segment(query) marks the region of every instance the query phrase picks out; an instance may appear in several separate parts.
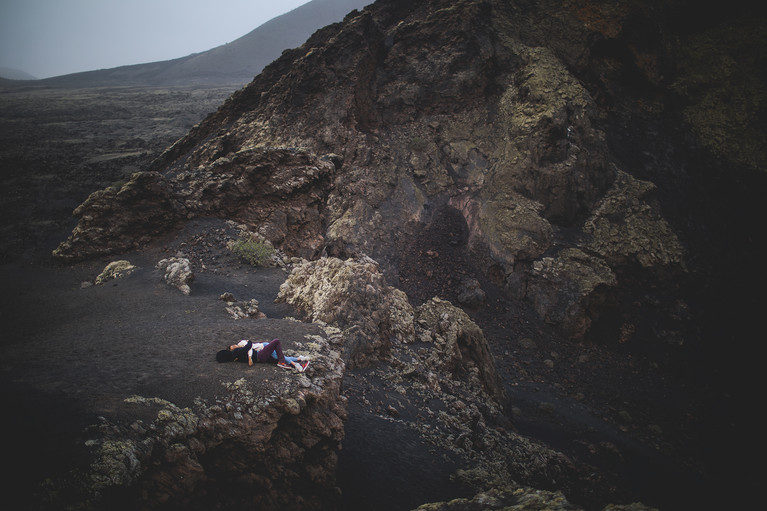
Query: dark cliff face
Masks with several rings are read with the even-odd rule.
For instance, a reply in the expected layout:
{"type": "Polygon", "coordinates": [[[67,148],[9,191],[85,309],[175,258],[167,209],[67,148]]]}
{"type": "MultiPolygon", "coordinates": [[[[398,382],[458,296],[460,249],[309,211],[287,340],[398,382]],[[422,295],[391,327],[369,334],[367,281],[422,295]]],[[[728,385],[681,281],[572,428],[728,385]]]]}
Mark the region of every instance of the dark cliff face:
{"type": "MultiPolygon", "coordinates": [[[[222,216],[244,221],[286,251],[303,257],[368,255],[381,262],[389,281],[419,303],[434,294],[456,301],[458,281],[467,276],[528,307],[567,338],[658,346],[675,351],[700,342],[696,321],[719,302],[703,300],[739,276],[731,268],[751,262],[748,210],[732,208],[743,193],[763,188],[764,157],[757,136],[765,89],[758,60],[748,49],[760,43],[757,20],[736,6],[720,16],[687,2],[381,1],[315,33],[302,47],[288,51],[152,164],[154,186],[145,192],[163,206],[160,224],[165,227],[194,216],[222,216]],[[731,89],[750,106],[726,110],[715,105],[731,89]],[[280,163],[279,151],[300,151],[306,161],[298,165],[280,163]],[[738,255],[718,251],[722,234],[739,246],[738,255]],[[260,183],[287,182],[284,193],[270,193],[260,183]],[[754,36],[752,43],[735,42],[738,31],[754,36]],[[708,55],[715,55],[720,67],[702,65],[708,55]],[[749,84],[730,88],[729,77],[749,84]],[[740,151],[726,142],[737,136],[740,151]]],[[[57,254],[71,259],[110,250],[111,239],[89,237],[87,223],[98,222],[98,197],[80,209],[81,226],[57,254]]],[[[125,223],[141,228],[147,219],[137,218],[125,223]]],[[[125,240],[124,232],[115,232],[112,239],[125,240]]]]}

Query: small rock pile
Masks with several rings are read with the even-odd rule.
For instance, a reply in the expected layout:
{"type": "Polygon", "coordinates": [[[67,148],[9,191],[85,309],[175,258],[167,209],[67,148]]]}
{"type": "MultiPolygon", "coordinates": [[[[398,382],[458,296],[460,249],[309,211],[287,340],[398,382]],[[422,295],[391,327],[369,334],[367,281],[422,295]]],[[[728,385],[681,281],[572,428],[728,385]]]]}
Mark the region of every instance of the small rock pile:
{"type": "Polygon", "coordinates": [[[235,320],[251,318],[252,319],[260,319],[267,318],[265,314],[259,310],[259,304],[258,300],[254,299],[238,304],[238,302],[232,293],[226,292],[221,295],[219,299],[226,303],[226,310],[235,320]]]}

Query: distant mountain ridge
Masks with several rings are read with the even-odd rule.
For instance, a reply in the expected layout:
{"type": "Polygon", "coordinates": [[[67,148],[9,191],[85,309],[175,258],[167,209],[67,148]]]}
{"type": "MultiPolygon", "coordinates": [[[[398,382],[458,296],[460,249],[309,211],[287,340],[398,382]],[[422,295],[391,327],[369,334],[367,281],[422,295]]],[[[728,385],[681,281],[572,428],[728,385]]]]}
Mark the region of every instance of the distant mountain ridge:
{"type": "MultiPolygon", "coordinates": [[[[284,50],[300,46],[315,31],[327,25],[341,21],[350,11],[363,8],[375,0],[314,0],[270,20],[232,42],[198,53],[170,60],[69,74],[35,81],[36,84],[71,87],[121,85],[243,85],[253,79],[267,65],[279,57],[284,50]]],[[[24,78],[19,77],[19,85],[30,85],[24,78]]],[[[14,83],[2,81],[5,86],[14,83]]]]}

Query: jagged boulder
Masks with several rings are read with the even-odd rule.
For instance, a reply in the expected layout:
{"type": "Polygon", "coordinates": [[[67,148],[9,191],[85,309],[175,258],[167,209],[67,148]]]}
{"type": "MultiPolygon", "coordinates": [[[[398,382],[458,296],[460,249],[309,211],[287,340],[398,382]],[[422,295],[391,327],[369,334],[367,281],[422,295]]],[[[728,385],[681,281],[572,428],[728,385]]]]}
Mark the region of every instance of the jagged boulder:
{"type": "Polygon", "coordinates": [[[126,260],[117,260],[119,261],[114,261],[108,264],[100,274],[96,277],[94,282],[96,285],[100,285],[114,279],[122,278],[131,274],[136,268],[133,264],[126,260]]]}
{"type": "Polygon", "coordinates": [[[494,359],[481,329],[469,317],[465,312],[446,301],[434,298],[415,309],[416,336],[419,341],[428,343],[433,346],[424,362],[424,366],[451,373],[463,373],[477,379],[478,385],[502,407],[505,403],[505,392],[497,372],[494,359]]]}
{"type": "Polygon", "coordinates": [[[472,278],[462,278],[460,282],[460,286],[457,299],[460,305],[475,309],[486,304],[487,295],[477,280],[472,278]]]}
{"type": "Polygon", "coordinates": [[[186,258],[182,257],[170,257],[172,258],[162,259],[157,263],[156,268],[163,273],[163,279],[166,284],[177,288],[183,293],[187,295],[191,292],[190,284],[193,282],[195,277],[191,267],[190,261],[186,258]]]}
{"type": "Polygon", "coordinates": [[[367,365],[372,361],[388,356],[393,342],[408,343],[414,338],[413,310],[404,293],[386,284],[383,274],[375,261],[365,256],[353,259],[323,258],[295,267],[281,288],[276,301],[292,304],[304,313],[309,320],[327,323],[342,330],[344,339],[344,359],[350,367],[367,365]]]}
{"type": "Polygon", "coordinates": [[[130,180],[120,187],[112,187],[92,193],[85,202],[76,208],[72,214],[80,219],[72,234],[53,251],[54,257],[70,261],[117,252],[123,252],[151,241],[178,225],[181,217],[179,208],[167,179],[157,172],[139,172],[133,174],[130,180]]]}
{"type": "Polygon", "coordinates": [[[545,257],[533,263],[530,271],[532,276],[527,283],[526,293],[540,316],[547,322],[558,327],[568,336],[574,338],[581,338],[589,328],[593,319],[592,310],[598,310],[608,291],[617,284],[616,276],[605,261],[577,249],[565,249],[554,257],[545,257]]]}
{"type": "Polygon", "coordinates": [[[259,310],[259,300],[253,299],[238,304],[232,295],[231,300],[226,297],[222,298],[226,303],[226,310],[232,318],[236,320],[243,319],[262,319],[267,316],[259,310]]]}
{"type": "Polygon", "coordinates": [[[662,216],[656,203],[652,197],[657,188],[652,182],[639,180],[624,172],[619,172],[614,185],[600,202],[584,225],[583,231],[591,236],[585,247],[601,256],[613,266],[623,266],[636,265],[646,269],[685,268],[684,251],[681,243],[669,224],[662,216]]]}

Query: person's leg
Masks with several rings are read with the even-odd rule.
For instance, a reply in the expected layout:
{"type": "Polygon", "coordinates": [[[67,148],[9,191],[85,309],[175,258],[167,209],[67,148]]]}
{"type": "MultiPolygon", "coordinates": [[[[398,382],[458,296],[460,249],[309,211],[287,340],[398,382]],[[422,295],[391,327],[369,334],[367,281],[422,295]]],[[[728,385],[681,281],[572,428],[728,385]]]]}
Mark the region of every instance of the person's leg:
{"type": "Polygon", "coordinates": [[[257,357],[259,362],[267,362],[271,356],[274,351],[276,353],[278,362],[282,362],[285,363],[285,359],[281,347],[281,343],[279,339],[274,339],[258,352],[257,357]]]}

